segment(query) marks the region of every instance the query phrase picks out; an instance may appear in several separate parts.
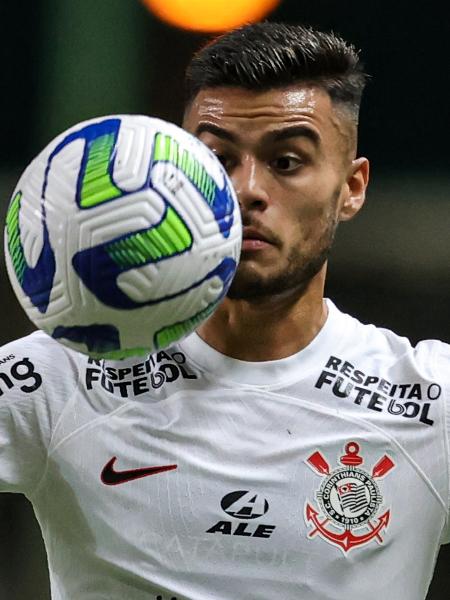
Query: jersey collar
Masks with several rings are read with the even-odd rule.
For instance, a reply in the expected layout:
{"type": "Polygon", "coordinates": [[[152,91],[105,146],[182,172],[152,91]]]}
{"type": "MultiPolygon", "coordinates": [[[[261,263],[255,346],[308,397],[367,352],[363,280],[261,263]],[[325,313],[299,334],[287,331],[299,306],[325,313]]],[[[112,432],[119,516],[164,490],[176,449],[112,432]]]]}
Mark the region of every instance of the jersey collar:
{"type": "Polygon", "coordinates": [[[331,301],[327,299],[328,313],[327,319],[323,327],[309,345],[294,355],[278,360],[254,362],[244,361],[232,358],[221,353],[210,346],[195,332],[180,342],[181,349],[197,367],[207,374],[209,373],[216,379],[221,379],[231,383],[262,386],[264,387],[278,383],[286,384],[292,381],[301,379],[312,370],[316,370],[318,365],[322,364],[322,353],[325,360],[331,352],[335,352],[338,341],[342,338],[342,334],[344,330],[344,316],[331,301]]]}

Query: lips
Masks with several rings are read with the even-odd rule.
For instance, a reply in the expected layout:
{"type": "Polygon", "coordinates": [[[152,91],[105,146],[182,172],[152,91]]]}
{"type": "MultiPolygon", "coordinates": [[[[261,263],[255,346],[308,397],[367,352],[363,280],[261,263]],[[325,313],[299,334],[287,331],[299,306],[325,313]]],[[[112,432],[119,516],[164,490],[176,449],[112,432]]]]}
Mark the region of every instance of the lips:
{"type": "Polygon", "coordinates": [[[256,228],[244,226],[243,231],[243,240],[256,240],[268,243],[273,243],[273,241],[265,234],[256,228]]]}
{"type": "Polygon", "coordinates": [[[251,226],[244,226],[243,233],[242,252],[254,251],[263,250],[273,245],[275,241],[274,238],[265,232],[263,232],[258,228],[251,226]]]}

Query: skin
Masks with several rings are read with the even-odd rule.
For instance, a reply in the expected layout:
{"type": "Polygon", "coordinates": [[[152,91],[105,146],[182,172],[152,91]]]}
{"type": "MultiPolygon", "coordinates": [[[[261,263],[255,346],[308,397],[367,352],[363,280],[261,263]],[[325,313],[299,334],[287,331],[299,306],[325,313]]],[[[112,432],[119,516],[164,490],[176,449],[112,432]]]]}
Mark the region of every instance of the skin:
{"type": "Polygon", "coordinates": [[[370,165],[366,158],[356,158],[356,126],[343,107],[333,105],[327,93],[319,87],[309,84],[297,85],[257,92],[235,87],[218,87],[201,90],[186,111],[183,126],[209,146],[223,163],[233,183],[240,205],[244,228],[244,241],[238,270],[228,295],[210,319],[198,329],[199,335],[216,350],[231,357],[249,361],[275,360],[292,355],[308,345],[326,322],[327,310],[323,297],[328,254],[337,224],[353,217],[364,203],[370,165]]]}

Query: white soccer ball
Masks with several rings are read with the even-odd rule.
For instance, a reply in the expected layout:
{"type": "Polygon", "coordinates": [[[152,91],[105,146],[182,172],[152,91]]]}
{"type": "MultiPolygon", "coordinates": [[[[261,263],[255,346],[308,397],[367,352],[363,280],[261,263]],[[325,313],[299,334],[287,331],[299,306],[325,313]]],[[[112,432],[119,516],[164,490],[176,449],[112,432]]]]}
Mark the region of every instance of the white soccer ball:
{"type": "Polygon", "coordinates": [[[226,293],[235,272],[240,253],[242,234],[239,206],[231,184],[220,162],[204,144],[177,126],[159,119],[135,115],[112,115],[80,123],[57,137],[35,158],[22,175],[12,196],[7,214],[5,233],[6,262],[11,282],[20,303],[33,323],[63,344],[94,357],[117,358],[143,354],[166,347],[190,333],[213,312],[226,293]]]}

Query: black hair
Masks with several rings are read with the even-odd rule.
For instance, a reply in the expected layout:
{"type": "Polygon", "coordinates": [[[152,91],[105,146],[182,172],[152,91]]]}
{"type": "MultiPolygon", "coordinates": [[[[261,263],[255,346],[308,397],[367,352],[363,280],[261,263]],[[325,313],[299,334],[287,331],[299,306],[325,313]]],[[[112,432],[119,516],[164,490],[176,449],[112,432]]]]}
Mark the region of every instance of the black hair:
{"type": "Polygon", "coordinates": [[[189,105],[201,89],[223,86],[233,86],[259,91],[291,85],[299,82],[314,83],[326,91],[333,102],[341,104],[348,109],[353,120],[357,121],[361,98],[367,77],[355,47],[333,33],[328,33],[299,25],[266,22],[262,22],[241,27],[216,38],[194,55],[186,71],[186,104],[189,105]]]}

